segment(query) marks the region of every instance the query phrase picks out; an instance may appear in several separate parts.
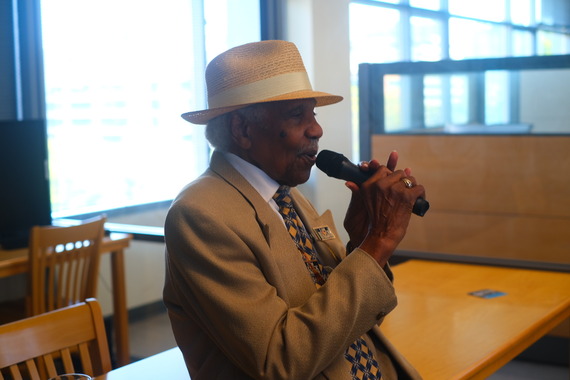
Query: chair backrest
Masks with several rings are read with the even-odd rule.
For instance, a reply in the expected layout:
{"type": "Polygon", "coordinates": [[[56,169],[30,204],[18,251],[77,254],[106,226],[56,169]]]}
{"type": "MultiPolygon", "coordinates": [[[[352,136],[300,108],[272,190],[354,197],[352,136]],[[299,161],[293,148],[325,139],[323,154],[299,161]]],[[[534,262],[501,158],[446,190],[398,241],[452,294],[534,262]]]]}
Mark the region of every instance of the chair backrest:
{"type": "Polygon", "coordinates": [[[80,302],[91,297],[96,297],[100,255],[100,247],[104,232],[105,216],[100,216],[86,221],[79,225],[65,227],[43,226],[32,227],[29,248],[29,292],[28,316],[36,315],[80,302]]]}
{"type": "Polygon", "coordinates": [[[25,379],[38,380],[52,377],[58,374],[79,372],[92,376],[99,376],[110,371],[112,367],[101,307],[95,299],[89,299],[84,302],[71,306],[6,324],[0,326],[0,379],[25,379]]]}

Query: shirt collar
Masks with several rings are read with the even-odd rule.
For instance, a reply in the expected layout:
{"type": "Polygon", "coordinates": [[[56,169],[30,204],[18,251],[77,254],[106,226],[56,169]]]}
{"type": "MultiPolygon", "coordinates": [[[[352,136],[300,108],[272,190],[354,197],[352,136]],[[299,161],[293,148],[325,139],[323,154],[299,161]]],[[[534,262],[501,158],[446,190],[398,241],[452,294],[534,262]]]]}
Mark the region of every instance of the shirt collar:
{"type": "Polygon", "coordinates": [[[227,152],[223,152],[224,156],[229,162],[257,191],[266,202],[270,202],[272,199],[279,186],[277,182],[268,176],[264,171],[234,154],[227,152]]]}

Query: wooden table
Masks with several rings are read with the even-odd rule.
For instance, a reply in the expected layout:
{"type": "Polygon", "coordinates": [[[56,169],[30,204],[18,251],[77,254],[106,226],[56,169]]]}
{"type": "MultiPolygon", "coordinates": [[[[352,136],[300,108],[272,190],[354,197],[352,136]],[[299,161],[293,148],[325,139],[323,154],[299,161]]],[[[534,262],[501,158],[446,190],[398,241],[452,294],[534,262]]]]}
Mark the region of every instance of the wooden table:
{"type": "Polygon", "coordinates": [[[176,347],[171,349],[119,368],[115,369],[104,375],[96,377],[95,380],[146,380],[164,379],[181,380],[191,380],[185,364],[181,351],[176,347]]]}
{"type": "Polygon", "coordinates": [[[570,316],[570,273],[507,268],[475,265],[412,260],[393,267],[395,286],[399,301],[397,308],[385,319],[381,329],[397,348],[418,370],[426,380],[455,379],[484,379],[514,358],[532,344],[570,316]],[[483,289],[490,289],[506,293],[504,295],[488,299],[476,297],[468,293],[483,289]]]}
{"type": "MultiPolygon", "coordinates": [[[[128,315],[126,299],[125,271],[124,260],[124,249],[128,247],[132,238],[131,234],[113,233],[104,237],[101,247],[101,253],[111,253],[111,265],[113,293],[113,318],[117,365],[121,366],[130,363],[129,345],[128,324],[128,315]]],[[[28,250],[24,248],[23,249],[7,250],[0,250],[0,277],[6,277],[19,274],[24,274],[28,272],[28,250]]]]}

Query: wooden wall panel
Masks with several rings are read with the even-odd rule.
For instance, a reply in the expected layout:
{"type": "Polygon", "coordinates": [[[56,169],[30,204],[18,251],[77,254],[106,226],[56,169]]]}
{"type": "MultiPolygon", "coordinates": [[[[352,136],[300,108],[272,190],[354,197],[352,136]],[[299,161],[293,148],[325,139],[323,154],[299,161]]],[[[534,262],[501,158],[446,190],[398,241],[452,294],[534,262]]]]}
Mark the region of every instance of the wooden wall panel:
{"type": "Polygon", "coordinates": [[[437,204],[433,204],[430,199],[431,208],[423,218],[413,217],[407,235],[400,245],[400,249],[416,251],[510,259],[515,260],[523,260],[570,264],[570,244],[568,235],[570,234],[570,219],[559,218],[523,217],[441,211],[437,211],[437,204]]]}
{"type": "Polygon", "coordinates": [[[399,248],[414,251],[513,259],[570,264],[570,136],[543,136],[523,135],[519,136],[425,135],[374,135],[372,139],[372,156],[383,161],[393,149],[400,154],[399,168],[410,167],[412,172],[425,187],[431,208],[424,218],[413,217],[408,234],[399,248]]]}

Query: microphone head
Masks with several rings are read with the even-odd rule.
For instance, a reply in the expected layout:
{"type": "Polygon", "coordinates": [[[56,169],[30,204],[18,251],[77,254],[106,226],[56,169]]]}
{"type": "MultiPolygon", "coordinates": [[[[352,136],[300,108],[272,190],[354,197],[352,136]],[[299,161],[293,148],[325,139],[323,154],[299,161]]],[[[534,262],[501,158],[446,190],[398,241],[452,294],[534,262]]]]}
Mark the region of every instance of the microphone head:
{"type": "Polygon", "coordinates": [[[340,178],[340,173],[342,166],[343,162],[348,159],[344,155],[328,150],[323,150],[317,155],[316,162],[316,166],[322,171],[329,176],[336,178],[340,178]]]}

